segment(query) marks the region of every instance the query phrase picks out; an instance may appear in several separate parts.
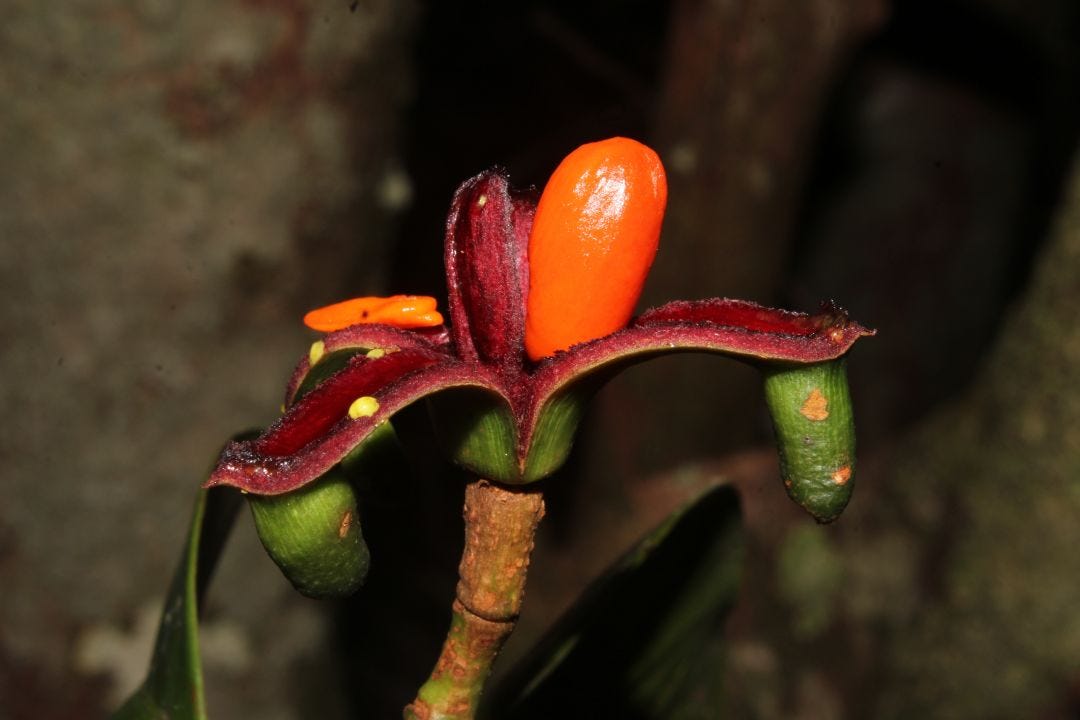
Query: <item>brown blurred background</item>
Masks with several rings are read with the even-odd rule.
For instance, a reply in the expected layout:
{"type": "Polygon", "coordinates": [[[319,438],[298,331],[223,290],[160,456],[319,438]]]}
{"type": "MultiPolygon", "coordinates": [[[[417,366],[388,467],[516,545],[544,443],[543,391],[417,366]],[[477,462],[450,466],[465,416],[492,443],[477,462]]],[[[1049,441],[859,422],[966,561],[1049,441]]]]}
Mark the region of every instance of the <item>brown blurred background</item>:
{"type": "MultiPolygon", "coordinates": [[[[142,677],[162,595],[180,547],[195,489],[225,437],[274,419],[287,374],[312,338],[297,320],[305,309],[354,294],[445,293],[440,266],[443,216],[456,183],[487,166],[503,165],[520,186],[539,185],[561,157],[580,142],[623,133],[656,146],[670,171],[670,214],[643,304],[720,295],[809,310],[834,297],[880,335],[857,346],[850,363],[861,454],[860,484],[847,514],[833,526],[817,528],[784,498],[755,372],[716,358],[676,357],[633,369],[600,393],[568,468],[554,481],[521,629],[506,654],[511,660],[631,540],[694,492],[726,478],[742,489],[750,539],[743,595],[711,654],[718,716],[745,718],[1074,718],[1080,711],[1080,165],[1074,159],[1080,120],[1080,6],[1073,0],[716,0],[481,3],[273,0],[140,0],[62,3],[10,0],[0,7],[0,681],[0,719],[99,718],[142,677]]],[[[432,508],[431,532],[405,551],[393,545],[395,524],[373,528],[373,593],[340,606],[304,601],[282,580],[242,516],[211,594],[203,637],[211,716],[218,718],[380,717],[401,705],[432,663],[452,586],[458,476],[422,445],[401,485],[432,508]],[[422,598],[403,604],[378,566],[393,567],[395,553],[420,557],[422,598]]]]}

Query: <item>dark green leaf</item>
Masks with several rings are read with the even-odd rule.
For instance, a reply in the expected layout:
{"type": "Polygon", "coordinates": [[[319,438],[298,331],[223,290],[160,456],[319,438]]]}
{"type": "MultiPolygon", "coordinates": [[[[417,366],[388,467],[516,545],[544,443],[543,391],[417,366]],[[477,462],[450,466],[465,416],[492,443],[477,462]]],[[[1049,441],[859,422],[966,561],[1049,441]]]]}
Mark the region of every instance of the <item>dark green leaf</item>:
{"type": "Polygon", "coordinates": [[[628,720],[666,720],[678,716],[686,693],[693,687],[703,650],[718,630],[737,593],[743,555],[743,538],[738,498],[731,487],[715,487],[691,505],[673,514],[594,584],[527,657],[485,699],[483,717],[518,720],[572,717],[616,717],[628,720]]]}
{"type": "Polygon", "coordinates": [[[206,714],[198,637],[198,614],[203,595],[239,508],[239,493],[229,489],[200,490],[193,513],[186,545],[167,595],[148,675],[142,686],[113,716],[113,720],[205,720],[206,714]]]}

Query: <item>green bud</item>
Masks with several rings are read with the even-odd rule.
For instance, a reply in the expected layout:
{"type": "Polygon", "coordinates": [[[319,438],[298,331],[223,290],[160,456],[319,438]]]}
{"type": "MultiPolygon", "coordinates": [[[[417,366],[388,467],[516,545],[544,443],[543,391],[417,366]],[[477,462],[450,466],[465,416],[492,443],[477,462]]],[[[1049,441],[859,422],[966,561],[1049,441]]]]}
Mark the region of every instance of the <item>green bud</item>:
{"type": "Polygon", "coordinates": [[[275,496],[247,495],[258,535],[268,553],[297,590],[308,597],[323,599],[346,597],[356,591],[362,584],[368,571],[370,556],[361,531],[355,490],[342,471],[336,467],[316,481],[287,494],[275,496]]]}
{"type": "Polygon", "coordinates": [[[855,437],[852,409],[846,374],[846,361],[842,359],[808,365],[787,365],[764,368],[765,396],[772,417],[779,452],[781,473],[788,495],[820,522],[830,522],[839,516],[849,500],[854,484],[855,456],[855,437]]]}

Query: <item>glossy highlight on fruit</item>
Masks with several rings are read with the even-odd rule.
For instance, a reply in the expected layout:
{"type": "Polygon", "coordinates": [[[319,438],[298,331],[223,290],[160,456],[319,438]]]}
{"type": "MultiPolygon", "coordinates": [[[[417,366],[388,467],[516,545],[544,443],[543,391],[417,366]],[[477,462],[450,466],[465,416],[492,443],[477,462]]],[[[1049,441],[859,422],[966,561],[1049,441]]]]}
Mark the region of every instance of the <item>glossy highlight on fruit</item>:
{"type": "Polygon", "coordinates": [[[304,324],[310,328],[322,332],[331,332],[358,324],[383,324],[405,329],[437,326],[443,323],[443,317],[436,310],[436,299],[427,296],[395,295],[388,297],[378,297],[370,296],[351,299],[310,311],[304,316],[304,324]]]}
{"type": "Polygon", "coordinates": [[[526,315],[525,347],[530,358],[536,361],[576,344],[605,336],[625,326],[631,317],[657,249],[667,196],[666,176],[661,161],[653,150],[634,140],[618,137],[580,146],[563,160],[548,182],[539,201],[529,240],[529,290],[526,315]]]}

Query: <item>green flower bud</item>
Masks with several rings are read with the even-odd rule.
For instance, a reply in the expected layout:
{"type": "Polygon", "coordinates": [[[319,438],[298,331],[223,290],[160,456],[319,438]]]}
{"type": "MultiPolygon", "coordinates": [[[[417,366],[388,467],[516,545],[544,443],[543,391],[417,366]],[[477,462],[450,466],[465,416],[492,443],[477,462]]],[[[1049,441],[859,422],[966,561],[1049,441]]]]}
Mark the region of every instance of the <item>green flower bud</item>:
{"type": "Polygon", "coordinates": [[[855,454],[855,437],[852,409],[846,374],[845,359],[807,365],[785,365],[764,368],[766,400],[772,417],[780,458],[781,473],[788,495],[820,522],[830,522],[839,516],[849,500],[854,484],[855,454]]]}
{"type": "Polygon", "coordinates": [[[361,532],[355,490],[342,471],[336,467],[319,479],[296,490],[282,495],[268,496],[247,495],[258,535],[268,553],[297,590],[308,597],[323,599],[346,597],[356,591],[362,584],[368,571],[370,554],[361,532]]]}

